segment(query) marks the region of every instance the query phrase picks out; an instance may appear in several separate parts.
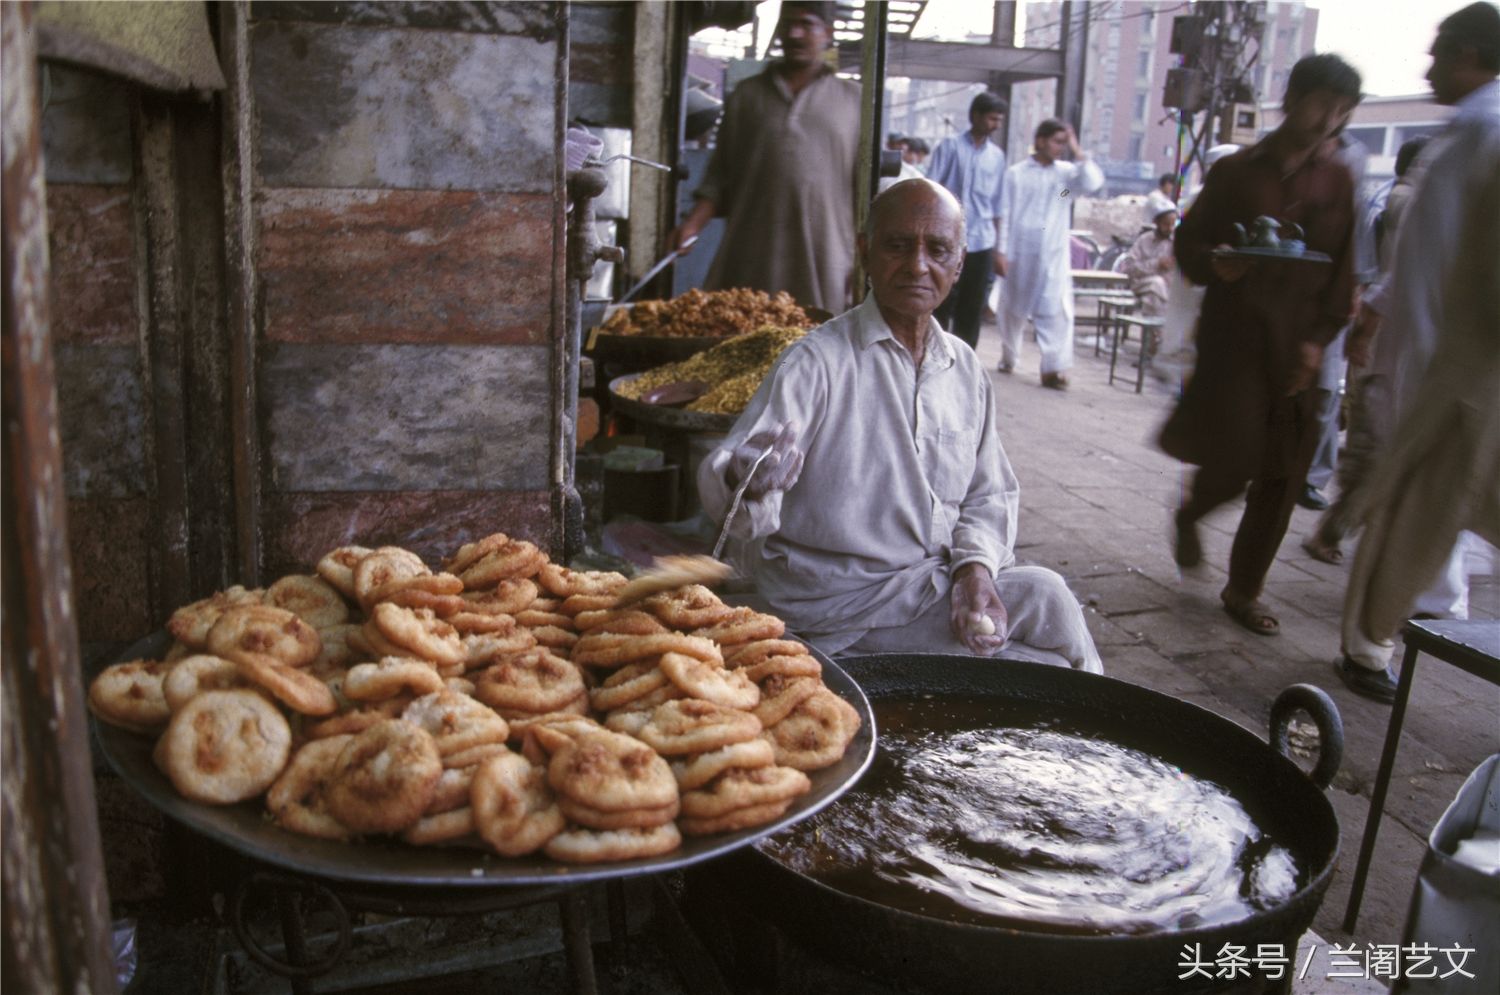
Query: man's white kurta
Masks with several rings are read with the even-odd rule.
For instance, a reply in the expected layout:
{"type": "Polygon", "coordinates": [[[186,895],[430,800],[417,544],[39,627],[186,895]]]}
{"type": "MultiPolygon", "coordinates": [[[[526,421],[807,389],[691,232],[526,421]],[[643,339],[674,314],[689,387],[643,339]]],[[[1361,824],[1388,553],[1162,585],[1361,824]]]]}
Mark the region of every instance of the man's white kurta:
{"type": "Polygon", "coordinates": [[[1004,290],[1005,311],[1027,318],[1067,313],[1071,316],[1072,288],[1069,243],[1072,197],[1081,192],[1094,192],[1103,187],[1104,177],[1097,165],[1087,158],[1078,163],[1057,161],[1045,166],[1031,155],[1007,169],[999,236],[1000,250],[1006,255],[1009,267],[1004,290]]]}
{"type": "Polygon", "coordinates": [[[884,321],[872,296],[859,306],[816,329],[782,354],[724,443],[700,467],[699,489],[706,512],[721,521],[731,496],[723,475],[732,450],[754,433],[795,421],[807,459],[798,482],[788,491],[746,503],[736,517],[732,535],[747,540],[737,551],[740,567],[793,629],[809,638],[837,632],[838,640],[819,642],[831,653],[851,644],[867,629],[907,624],[947,596],[951,570],[977,561],[994,573],[1012,564],[1019,488],[999,440],[992,385],[970,349],[962,348],[933,321],[920,371],[884,321]]]}

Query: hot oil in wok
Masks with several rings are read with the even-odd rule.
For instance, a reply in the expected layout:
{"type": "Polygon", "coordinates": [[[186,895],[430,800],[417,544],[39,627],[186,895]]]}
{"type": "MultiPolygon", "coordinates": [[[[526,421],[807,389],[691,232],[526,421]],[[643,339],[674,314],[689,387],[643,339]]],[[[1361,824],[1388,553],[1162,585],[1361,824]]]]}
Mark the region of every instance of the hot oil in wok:
{"type": "Polygon", "coordinates": [[[888,906],[961,922],[1088,934],[1137,934],[1231,922],[1285,902],[1303,882],[1290,852],[1264,835],[1237,800],[1216,784],[1192,776],[1150,754],[1030,716],[996,715],[994,702],[951,698],[873,701],[880,735],[879,750],[870,772],[837,804],[761,845],[782,863],[838,889],[888,906]]]}

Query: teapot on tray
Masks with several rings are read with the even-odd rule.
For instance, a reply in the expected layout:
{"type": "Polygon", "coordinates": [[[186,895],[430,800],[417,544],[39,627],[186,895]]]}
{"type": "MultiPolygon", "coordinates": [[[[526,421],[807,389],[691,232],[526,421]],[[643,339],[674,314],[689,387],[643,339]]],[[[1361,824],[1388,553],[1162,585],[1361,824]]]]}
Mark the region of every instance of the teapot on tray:
{"type": "Polygon", "coordinates": [[[1262,215],[1251,222],[1248,230],[1240,223],[1233,223],[1236,248],[1265,250],[1292,256],[1301,256],[1305,250],[1304,232],[1300,226],[1293,222],[1284,222],[1269,216],[1262,215]]]}

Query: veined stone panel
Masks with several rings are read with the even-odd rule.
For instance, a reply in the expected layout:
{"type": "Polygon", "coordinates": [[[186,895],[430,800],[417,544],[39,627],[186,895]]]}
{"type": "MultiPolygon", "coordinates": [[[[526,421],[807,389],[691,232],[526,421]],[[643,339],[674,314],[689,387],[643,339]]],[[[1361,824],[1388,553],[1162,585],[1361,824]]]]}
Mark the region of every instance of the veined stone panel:
{"type": "Polygon", "coordinates": [[[371,26],[399,26],[483,33],[528,35],[543,41],[554,39],[556,31],[553,3],[506,0],[502,2],[466,2],[462,0],[437,0],[353,2],[322,0],[257,0],[251,7],[251,20],[295,20],[371,26]]]}
{"type": "Polygon", "coordinates": [[[544,490],[549,485],[549,348],[542,346],[313,345],[270,342],[263,352],[258,389],[267,423],[266,439],[272,491],[544,490]]]}
{"type": "Polygon", "coordinates": [[[548,491],[502,491],[450,490],[419,492],[338,492],[274,494],[266,496],[266,579],[291,572],[308,572],[326,552],[341,545],[355,544],[374,547],[391,543],[418,553],[434,570],[464,543],[497,531],[547,546],[551,525],[548,491]]]}
{"type": "Polygon", "coordinates": [[[55,342],[54,353],[65,488],[69,497],[106,498],[134,497],[146,493],[145,396],[138,351],[134,345],[92,345],[55,342]]]}
{"type": "Polygon", "coordinates": [[[542,344],[550,338],[552,279],[551,262],[553,203],[550,195],[460,191],[386,191],[307,189],[268,189],[260,206],[258,266],[264,283],[265,337],[278,341],[367,343],[542,344]]]}
{"type": "Polygon", "coordinates": [[[130,189],[122,185],[87,185],[48,183],[46,190],[51,271],[50,318],[54,342],[133,344],[136,338],[132,217],[130,189]]]}
{"type": "Polygon", "coordinates": [[[494,190],[548,192],[553,189],[556,43],[524,36],[339,25],[273,20],[252,25],[252,85],[258,122],[260,183],[266,187],[314,187],[494,190]]]}

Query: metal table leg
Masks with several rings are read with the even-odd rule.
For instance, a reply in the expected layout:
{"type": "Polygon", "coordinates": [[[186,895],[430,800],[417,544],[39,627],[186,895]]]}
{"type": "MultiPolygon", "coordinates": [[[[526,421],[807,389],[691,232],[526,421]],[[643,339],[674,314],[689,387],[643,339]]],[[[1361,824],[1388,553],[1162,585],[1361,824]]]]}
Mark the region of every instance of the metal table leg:
{"type": "Polygon", "coordinates": [[[1388,723],[1386,736],[1348,901],[1343,922],[1344,932],[1352,934],[1356,924],[1370,862],[1372,858],[1403,723],[1419,649],[1414,645],[1409,645],[1404,655],[1396,696],[1388,723]]]}
{"type": "Polygon", "coordinates": [[[589,917],[589,905],[586,887],[577,887],[568,890],[559,900],[565,955],[573,981],[574,995],[597,995],[597,989],[592,952],[589,917]]]}

